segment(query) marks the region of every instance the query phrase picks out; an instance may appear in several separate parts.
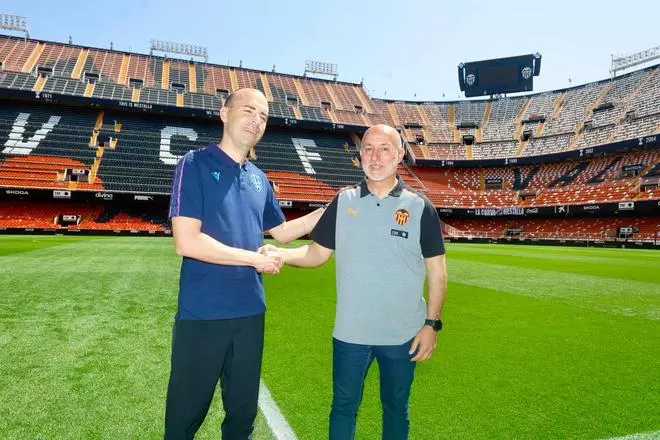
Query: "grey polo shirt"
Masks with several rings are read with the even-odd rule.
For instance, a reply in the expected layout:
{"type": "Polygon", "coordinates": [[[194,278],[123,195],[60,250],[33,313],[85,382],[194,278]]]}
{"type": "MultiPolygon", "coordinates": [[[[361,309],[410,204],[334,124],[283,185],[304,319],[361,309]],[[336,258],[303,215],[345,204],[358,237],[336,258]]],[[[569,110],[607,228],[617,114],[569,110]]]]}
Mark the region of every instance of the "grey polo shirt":
{"type": "Polygon", "coordinates": [[[334,337],[345,342],[368,345],[400,345],[413,338],[423,325],[426,317],[426,305],[423,297],[425,274],[424,258],[434,257],[445,253],[439,216],[430,201],[397,178],[397,184],[387,197],[381,199],[370,193],[365,180],[359,185],[340,191],[330,204],[314,229],[312,239],[322,246],[335,250],[337,302],[334,337]]]}

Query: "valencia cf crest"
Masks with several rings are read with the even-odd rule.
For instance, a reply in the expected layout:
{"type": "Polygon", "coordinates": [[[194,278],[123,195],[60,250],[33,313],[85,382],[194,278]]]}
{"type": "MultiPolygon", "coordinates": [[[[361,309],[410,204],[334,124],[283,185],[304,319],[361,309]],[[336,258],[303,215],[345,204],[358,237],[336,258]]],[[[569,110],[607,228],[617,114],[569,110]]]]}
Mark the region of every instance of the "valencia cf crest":
{"type": "Polygon", "coordinates": [[[396,223],[400,225],[404,225],[406,224],[408,220],[410,215],[408,211],[404,209],[400,209],[396,211],[395,215],[395,219],[396,223]]]}
{"type": "Polygon", "coordinates": [[[262,188],[262,182],[259,176],[255,174],[251,174],[251,181],[254,187],[257,192],[261,192],[262,188]]]}

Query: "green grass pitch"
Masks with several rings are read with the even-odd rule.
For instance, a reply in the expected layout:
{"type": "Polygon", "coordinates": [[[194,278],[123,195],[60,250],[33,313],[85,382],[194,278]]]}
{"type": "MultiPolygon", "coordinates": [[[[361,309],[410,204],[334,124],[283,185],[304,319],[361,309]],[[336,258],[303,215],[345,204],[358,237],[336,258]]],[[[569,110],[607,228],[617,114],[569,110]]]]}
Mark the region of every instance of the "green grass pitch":
{"type": "MultiPolygon", "coordinates": [[[[432,359],[418,366],[411,401],[411,439],[598,439],[648,432],[643,438],[660,437],[660,253],[650,250],[570,248],[468,244],[448,244],[449,291],[438,348],[432,359]]],[[[175,311],[180,259],[174,253],[170,238],[112,238],[0,236],[0,438],[8,439],[160,439],[168,375],[172,318],[175,311]]],[[[301,440],[320,440],[327,437],[327,420],[331,398],[331,338],[334,310],[334,263],[308,270],[286,267],[280,275],[266,279],[268,309],[263,378],[281,411],[301,440]]],[[[368,377],[358,423],[358,439],[371,440],[381,438],[376,364],[368,377]]],[[[222,412],[218,393],[198,439],[217,439],[222,412]]],[[[274,439],[262,415],[258,417],[256,439],[274,439]]]]}

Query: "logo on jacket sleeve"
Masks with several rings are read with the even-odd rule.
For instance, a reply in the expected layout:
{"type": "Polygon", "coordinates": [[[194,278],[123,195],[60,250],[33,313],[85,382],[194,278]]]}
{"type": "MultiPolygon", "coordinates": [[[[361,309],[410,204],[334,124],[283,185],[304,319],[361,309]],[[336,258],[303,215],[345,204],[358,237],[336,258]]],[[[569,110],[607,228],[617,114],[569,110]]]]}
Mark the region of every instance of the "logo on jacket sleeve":
{"type": "Polygon", "coordinates": [[[261,192],[262,190],[262,182],[261,178],[257,175],[255,174],[251,174],[250,179],[251,177],[251,181],[254,187],[257,192],[261,192]]]}
{"type": "Polygon", "coordinates": [[[409,219],[410,215],[408,211],[404,209],[401,209],[397,210],[394,217],[397,224],[401,225],[405,225],[409,219]]]}
{"type": "Polygon", "coordinates": [[[220,177],[220,172],[218,171],[214,171],[216,172],[212,172],[212,175],[216,181],[219,181],[220,177]]]}

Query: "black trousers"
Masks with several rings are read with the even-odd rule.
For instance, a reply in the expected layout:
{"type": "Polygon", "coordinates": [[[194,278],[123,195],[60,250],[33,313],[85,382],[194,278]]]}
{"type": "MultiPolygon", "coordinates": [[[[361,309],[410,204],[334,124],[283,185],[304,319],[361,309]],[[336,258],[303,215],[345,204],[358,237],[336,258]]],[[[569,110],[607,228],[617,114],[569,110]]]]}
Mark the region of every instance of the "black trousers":
{"type": "Polygon", "coordinates": [[[165,440],[183,440],[193,439],[204,420],[210,406],[218,379],[220,379],[225,416],[221,427],[223,440],[248,440],[252,438],[257,409],[264,336],[264,314],[249,317],[223,320],[178,320],[174,323],[171,363],[171,371],[167,396],[165,420],[165,440]]]}

